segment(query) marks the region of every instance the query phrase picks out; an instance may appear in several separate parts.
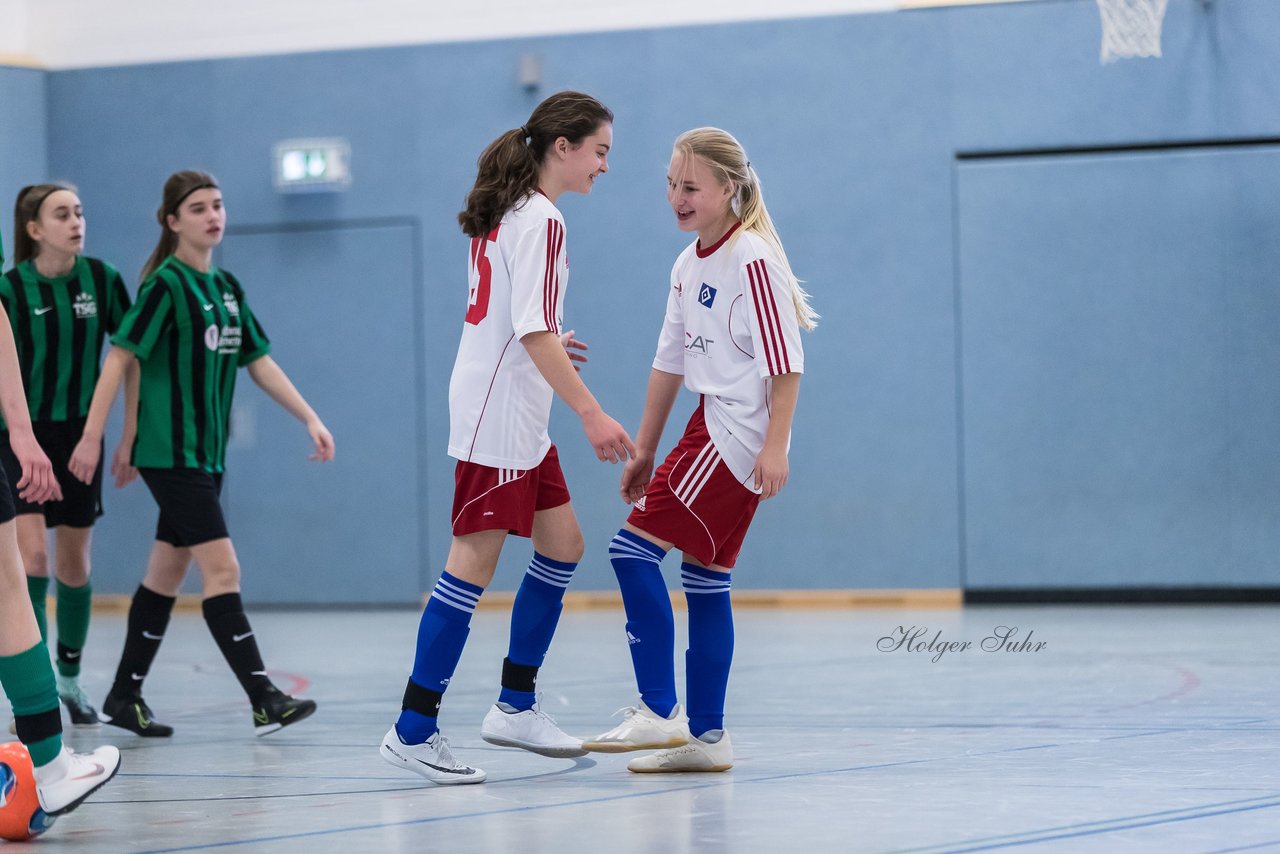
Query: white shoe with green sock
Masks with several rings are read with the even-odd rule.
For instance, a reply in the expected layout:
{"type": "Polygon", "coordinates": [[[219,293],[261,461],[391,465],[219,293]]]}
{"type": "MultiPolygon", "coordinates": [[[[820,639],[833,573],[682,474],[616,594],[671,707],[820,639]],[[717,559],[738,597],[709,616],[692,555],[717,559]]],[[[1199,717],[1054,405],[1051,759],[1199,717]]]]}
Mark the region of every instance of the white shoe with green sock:
{"type": "Polygon", "coordinates": [[[0,656],[0,682],[13,707],[17,734],[31,756],[40,804],[51,817],[71,811],[114,776],[120,766],[119,750],[110,746],[101,747],[89,754],[75,754],[62,745],[62,727],[54,676],[45,642],[40,642],[15,656],[0,656]]]}

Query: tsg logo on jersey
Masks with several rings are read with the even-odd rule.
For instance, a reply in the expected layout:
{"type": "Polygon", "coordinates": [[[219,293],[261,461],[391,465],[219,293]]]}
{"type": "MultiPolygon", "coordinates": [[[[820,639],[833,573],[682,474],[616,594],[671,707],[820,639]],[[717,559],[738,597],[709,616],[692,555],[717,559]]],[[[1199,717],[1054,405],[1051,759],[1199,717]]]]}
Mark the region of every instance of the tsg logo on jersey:
{"type": "Polygon", "coordinates": [[[99,313],[94,297],[91,293],[81,292],[75,299],[73,303],[73,309],[76,319],[82,319],[95,316],[99,313]]]}
{"type": "Polygon", "coordinates": [[[698,300],[700,304],[707,308],[711,308],[714,302],[717,290],[704,282],[699,290],[698,300]]]}

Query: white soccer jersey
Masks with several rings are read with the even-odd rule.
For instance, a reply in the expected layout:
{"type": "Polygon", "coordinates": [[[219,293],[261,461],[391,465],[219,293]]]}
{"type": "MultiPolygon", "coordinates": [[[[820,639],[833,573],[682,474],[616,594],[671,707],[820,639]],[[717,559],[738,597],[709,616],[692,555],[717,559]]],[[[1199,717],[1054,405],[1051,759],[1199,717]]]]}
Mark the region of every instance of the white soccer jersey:
{"type": "Polygon", "coordinates": [[[752,474],[768,428],[772,376],[803,372],[803,351],[791,287],[774,252],[762,238],[748,231],[735,236],[733,229],[718,244],[703,250],[695,240],[678,258],[673,268],[667,310],[653,366],[660,371],[683,375],[686,387],[704,396],[705,417],[712,442],[731,472],[745,485],[754,490],[752,474]]]}
{"type": "Polygon", "coordinates": [[[468,269],[469,295],[467,314],[450,383],[450,456],[494,468],[532,469],[541,462],[549,448],[548,423],[553,392],[519,341],[530,332],[547,331],[559,334],[568,275],[564,221],[557,207],[545,196],[538,192],[505,214],[499,225],[485,237],[471,239],[468,269]]]}

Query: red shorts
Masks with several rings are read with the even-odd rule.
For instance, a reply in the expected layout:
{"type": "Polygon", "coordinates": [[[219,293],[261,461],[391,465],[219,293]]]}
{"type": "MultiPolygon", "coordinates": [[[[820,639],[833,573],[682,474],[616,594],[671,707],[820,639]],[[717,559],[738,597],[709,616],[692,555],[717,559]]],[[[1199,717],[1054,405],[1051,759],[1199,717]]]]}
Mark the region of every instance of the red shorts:
{"type": "Polygon", "coordinates": [[[517,536],[531,537],[534,512],[561,506],[571,500],[559,463],[556,447],[552,445],[540,464],[532,470],[501,469],[458,460],[455,472],[455,491],[453,505],[453,535],[460,536],[485,530],[504,529],[517,536]]]}
{"type": "Polygon", "coordinates": [[[708,566],[733,567],[760,499],[759,495],[741,484],[722,460],[709,436],[700,404],[690,420],[680,441],[658,469],[626,521],[639,529],[672,544],[708,566]]]}

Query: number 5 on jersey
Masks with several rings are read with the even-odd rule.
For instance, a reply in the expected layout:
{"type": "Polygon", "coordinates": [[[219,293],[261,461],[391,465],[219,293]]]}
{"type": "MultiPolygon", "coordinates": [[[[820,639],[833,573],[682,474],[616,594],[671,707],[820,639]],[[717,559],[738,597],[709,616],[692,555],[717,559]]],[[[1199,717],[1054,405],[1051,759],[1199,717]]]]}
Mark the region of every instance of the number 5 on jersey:
{"type": "Polygon", "coordinates": [[[484,237],[473,237],[471,241],[469,279],[470,284],[468,306],[465,322],[477,326],[487,315],[490,296],[492,269],[491,263],[487,256],[487,246],[489,242],[496,242],[499,227],[494,228],[484,237]]]}

